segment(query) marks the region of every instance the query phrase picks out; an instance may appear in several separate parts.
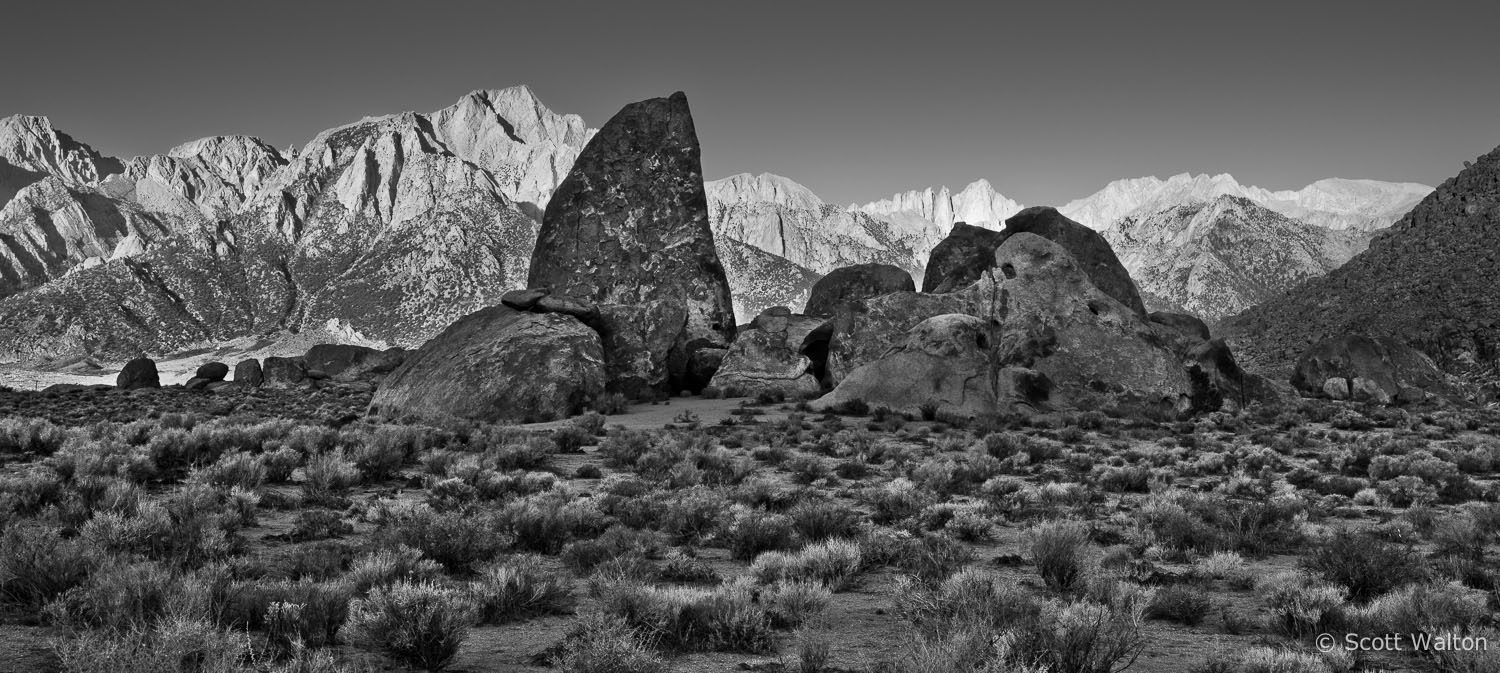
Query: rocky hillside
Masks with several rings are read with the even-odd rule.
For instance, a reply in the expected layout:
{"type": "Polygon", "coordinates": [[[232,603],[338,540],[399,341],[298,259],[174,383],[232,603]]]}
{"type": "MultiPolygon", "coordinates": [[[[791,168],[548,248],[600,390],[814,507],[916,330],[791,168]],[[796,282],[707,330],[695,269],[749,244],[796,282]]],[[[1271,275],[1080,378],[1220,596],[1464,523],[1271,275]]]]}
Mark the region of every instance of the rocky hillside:
{"type": "Polygon", "coordinates": [[[369,119],[321,133],[289,162],[262,142],[247,138],[213,138],[184,145],[164,155],[140,158],[101,178],[111,164],[59,133],[53,142],[9,142],[7,164],[25,170],[63,166],[62,176],[87,181],[75,187],[50,174],[18,191],[7,206],[0,227],[53,247],[7,245],[0,266],[31,272],[0,275],[17,290],[50,280],[43,286],[0,301],[0,360],[55,358],[81,353],[123,358],[141,350],[159,352],[249,334],[273,334],[319,329],[407,347],[419,344],[458,316],[498,301],[500,293],[523,285],[537,225],[528,212],[538,212],[592,134],[577,117],[552,114],[525,87],[471,93],[453,106],[429,115],[412,113],[369,119]],[[34,148],[56,148],[72,154],[40,158],[34,148]],[[69,205],[68,195],[97,211],[69,205]],[[32,207],[46,196],[49,210],[32,207]]]}
{"type": "Polygon", "coordinates": [[[764,173],[758,176],[743,174],[705,183],[714,237],[739,241],[821,274],[840,267],[864,263],[887,263],[920,273],[926,254],[920,250],[922,236],[880,219],[824,202],[804,186],[781,176],[764,173]]]}
{"type": "Polygon", "coordinates": [[[1103,229],[1129,216],[1153,213],[1181,204],[1210,202],[1221,196],[1242,197],[1280,214],[1328,229],[1371,231],[1389,226],[1433,190],[1428,186],[1412,183],[1394,183],[1366,180],[1324,179],[1298,190],[1271,191],[1259,187],[1242,185],[1231,175],[1192,175],[1183,173],[1164,180],[1152,177],[1117,180],[1092,195],[1071,202],[1059,208],[1062,213],[1079,222],[1096,229],[1103,229]]]}
{"type": "Polygon", "coordinates": [[[1233,314],[1340,266],[1363,247],[1368,237],[1356,231],[1335,231],[1312,225],[1279,214],[1243,197],[1222,195],[1209,202],[1187,202],[1146,214],[1129,215],[1101,231],[1155,310],[1184,310],[1211,322],[1233,314]]]}
{"type": "Polygon", "coordinates": [[[1376,235],[1367,250],[1335,270],[1225,321],[1224,330],[1246,362],[1263,370],[1285,373],[1292,361],[1312,344],[1325,338],[1349,333],[1395,336],[1419,348],[1452,372],[1500,358],[1500,278],[1493,272],[1500,267],[1500,152],[1499,148],[1469,164],[1457,176],[1445,182],[1390,228],[1376,235]]]}

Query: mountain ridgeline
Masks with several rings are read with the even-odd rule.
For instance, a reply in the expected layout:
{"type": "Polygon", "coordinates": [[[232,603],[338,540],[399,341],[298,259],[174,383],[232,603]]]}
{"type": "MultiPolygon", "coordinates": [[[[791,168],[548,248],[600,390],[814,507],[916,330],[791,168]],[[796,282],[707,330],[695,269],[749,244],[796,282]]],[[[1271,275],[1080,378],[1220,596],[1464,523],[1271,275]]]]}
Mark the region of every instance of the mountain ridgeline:
{"type": "MultiPolygon", "coordinates": [[[[310,334],[326,340],[409,347],[420,345],[458,317],[496,303],[504,292],[525,287],[542,215],[595,132],[578,116],[553,113],[526,86],[470,93],[442,111],[373,117],[324,131],[303,147],[283,152],[256,138],[226,135],[193,141],[159,154],[122,161],[102,155],[36,116],[0,119],[0,362],[59,363],[86,355],[109,361],[203,346],[234,338],[310,334]]],[[[1292,192],[1243,186],[1228,176],[1184,176],[1120,180],[1057,211],[1099,232],[1114,248],[1149,308],[1191,312],[1211,321],[1239,312],[1335,269],[1431,190],[1422,185],[1329,179],[1292,192]]],[[[933,250],[961,221],[992,231],[1024,208],[982,179],[954,192],[943,186],[910,191],[865,204],[833,205],[789,178],[762,172],[704,182],[710,231],[734,300],[735,322],[745,325],[770,305],[802,309],[816,280],[838,268],[867,264],[891,265],[909,273],[920,288],[933,250]]]]}

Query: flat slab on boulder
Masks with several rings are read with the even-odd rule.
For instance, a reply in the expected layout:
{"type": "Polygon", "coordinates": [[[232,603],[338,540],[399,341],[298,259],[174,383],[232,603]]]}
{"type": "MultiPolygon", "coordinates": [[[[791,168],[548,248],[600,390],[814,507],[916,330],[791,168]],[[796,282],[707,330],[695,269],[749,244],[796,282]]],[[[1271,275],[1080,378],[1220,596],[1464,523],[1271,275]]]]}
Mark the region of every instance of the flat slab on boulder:
{"type": "Polygon", "coordinates": [[[597,333],[572,316],[556,313],[529,313],[499,304],[462,317],[415,352],[383,382],[371,401],[371,412],[392,418],[411,417],[430,422],[445,422],[457,419],[487,422],[533,422],[550,420],[578,413],[604,393],[606,376],[602,345],[597,333]]]}
{"type": "Polygon", "coordinates": [[[813,284],[804,312],[807,316],[831,317],[840,303],[850,300],[865,299],[895,292],[913,292],[917,288],[909,273],[899,267],[889,264],[869,263],[836,268],[813,284]]]}

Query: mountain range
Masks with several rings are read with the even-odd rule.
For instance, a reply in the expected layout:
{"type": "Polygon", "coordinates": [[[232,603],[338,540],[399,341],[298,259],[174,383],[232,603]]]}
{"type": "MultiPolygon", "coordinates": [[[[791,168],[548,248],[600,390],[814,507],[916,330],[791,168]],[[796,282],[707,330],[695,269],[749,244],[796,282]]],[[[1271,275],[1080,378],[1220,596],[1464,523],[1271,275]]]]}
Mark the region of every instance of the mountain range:
{"type": "MultiPolygon", "coordinates": [[[[579,116],[553,113],[525,86],[470,93],[443,110],[373,117],[325,131],[301,148],[282,152],[255,137],[225,136],[196,140],[158,154],[120,162],[55,129],[45,117],[13,116],[0,123],[0,361],[66,360],[83,354],[109,359],[181,349],[235,337],[324,332],[329,340],[417,346],[449,322],[524,284],[541,211],[594,132],[579,116]]],[[[1189,310],[1214,320],[1335,268],[1430,190],[1420,185],[1325,179],[1293,193],[1240,186],[1231,176],[1184,176],[1120,180],[1060,210],[1106,235],[1154,307],[1189,310]]],[[[928,256],[957,221],[994,228],[1023,207],[981,179],[956,192],[940,187],[906,192],[865,204],[833,205],[787,177],[740,174],[705,184],[711,222],[742,324],[770,305],[801,306],[819,276],[842,266],[878,261],[908,270],[919,284],[928,256]]]]}

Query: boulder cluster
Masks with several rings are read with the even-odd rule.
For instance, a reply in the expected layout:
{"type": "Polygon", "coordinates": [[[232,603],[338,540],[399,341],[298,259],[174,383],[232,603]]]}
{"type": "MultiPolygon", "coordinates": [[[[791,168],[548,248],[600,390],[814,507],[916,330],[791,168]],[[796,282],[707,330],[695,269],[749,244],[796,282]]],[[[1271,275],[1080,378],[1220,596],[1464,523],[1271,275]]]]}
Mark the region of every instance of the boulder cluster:
{"type": "MultiPolygon", "coordinates": [[[[351,344],[319,344],[312,347],[302,356],[240,359],[232,368],[225,362],[212,361],[201,364],[182,385],[184,390],[213,392],[227,389],[288,388],[309,385],[316,381],[329,380],[345,383],[377,384],[403,363],[409,353],[399,348],[380,350],[351,344]]],[[[116,388],[124,390],[163,387],[155,360],[143,356],[128,361],[116,377],[116,388]]]]}

